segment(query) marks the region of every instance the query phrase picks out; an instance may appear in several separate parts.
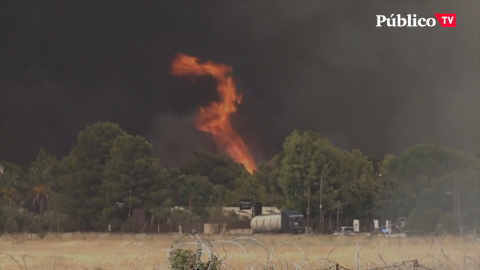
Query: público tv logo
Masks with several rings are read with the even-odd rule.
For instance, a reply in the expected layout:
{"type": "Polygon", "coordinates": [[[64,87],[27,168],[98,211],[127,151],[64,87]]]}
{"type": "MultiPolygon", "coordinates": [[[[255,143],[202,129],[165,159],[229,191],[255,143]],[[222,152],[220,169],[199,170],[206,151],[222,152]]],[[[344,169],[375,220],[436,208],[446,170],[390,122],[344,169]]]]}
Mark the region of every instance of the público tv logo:
{"type": "Polygon", "coordinates": [[[443,27],[456,27],[456,13],[442,13],[440,14],[435,14],[436,19],[432,17],[430,18],[417,18],[417,14],[408,14],[404,17],[400,14],[392,14],[388,17],[384,15],[376,15],[376,27],[384,27],[382,26],[391,27],[434,27],[438,19],[439,24],[443,27]]]}

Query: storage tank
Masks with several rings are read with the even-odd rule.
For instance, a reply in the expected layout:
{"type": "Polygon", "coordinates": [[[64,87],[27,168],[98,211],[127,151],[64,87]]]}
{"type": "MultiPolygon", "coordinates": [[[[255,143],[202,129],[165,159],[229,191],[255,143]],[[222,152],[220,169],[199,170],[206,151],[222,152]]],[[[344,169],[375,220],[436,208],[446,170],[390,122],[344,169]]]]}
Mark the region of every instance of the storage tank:
{"type": "Polygon", "coordinates": [[[252,229],[252,233],[294,233],[292,234],[302,233],[304,230],[304,219],[303,215],[299,212],[294,210],[284,210],[281,214],[263,215],[257,216],[252,219],[250,223],[252,229]]]}
{"type": "Polygon", "coordinates": [[[257,216],[252,219],[250,224],[252,229],[253,234],[254,233],[263,233],[280,232],[282,228],[281,223],[281,214],[274,214],[270,215],[265,215],[257,216]]]}

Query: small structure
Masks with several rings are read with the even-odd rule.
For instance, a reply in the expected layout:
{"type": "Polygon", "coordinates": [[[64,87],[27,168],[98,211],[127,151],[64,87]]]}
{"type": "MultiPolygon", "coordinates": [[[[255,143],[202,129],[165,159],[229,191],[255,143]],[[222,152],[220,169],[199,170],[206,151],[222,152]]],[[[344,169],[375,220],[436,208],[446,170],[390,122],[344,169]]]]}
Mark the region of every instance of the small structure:
{"type": "Polygon", "coordinates": [[[133,216],[135,233],[143,233],[143,230],[146,224],[145,219],[146,221],[146,210],[143,208],[136,208],[134,209],[133,210],[133,216]]]}
{"type": "Polygon", "coordinates": [[[407,228],[406,227],[407,222],[407,218],[405,217],[399,217],[398,219],[397,217],[396,226],[397,226],[403,229],[407,228]]]}
{"type": "Polygon", "coordinates": [[[361,232],[360,231],[360,223],[358,219],[354,219],[353,222],[353,229],[355,233],[361,232]]]}
{"type": "MultiPolygon", "coordinates": [[[[223,212],[225,213],[229,213],[233,211],[235,214],[242,218],[243,217],[248,219],[252,218],[252,209],[241,209],[240,211],[239,207],[223,207],[223,212]]],[[[262,208],[261,212],[265,215],[276,214],[280,214],[281,210],[275,207],[267,206],[262,206],[262,208]]]]}
{"type": "Polygon", "coordinates": [[[354,231],[354,227],[344,226],[343,226],[338,229],[338,230],[333,233],[334,236],[346,236],[355,235],[356,233],[354,231]]]}

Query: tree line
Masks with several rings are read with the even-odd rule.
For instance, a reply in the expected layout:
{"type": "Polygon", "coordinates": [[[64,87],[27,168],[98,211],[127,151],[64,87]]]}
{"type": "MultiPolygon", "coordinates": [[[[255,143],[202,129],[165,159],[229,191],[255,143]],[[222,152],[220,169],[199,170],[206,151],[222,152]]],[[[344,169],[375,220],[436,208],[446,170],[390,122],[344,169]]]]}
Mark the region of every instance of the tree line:
{"type": "MultiPolygon", "coordinates": [[[[105,231],[110,224],[113,231],[128,230],[131,225],[131,208],[145,208],[148,220],[157,224],[189,222],[217,222],[223,206],[238,206],[240,199],[253,198],[267,206],[275,206],[281,209],[298,209],[307,216],[311,227],[327,232],[352,223],[354,218],[360,220],[364,230],[370,230],[373,219],[394,221],[400,217],[407,217],[407,228],[433,233],[456,233],[480,230],[480,160],[472,154],[454,150],[438,144],[425,143],[413,146],[399,156],[389,155],[377,160],[366,156],[359,150],[346,151],[335,147],[326,138],[315,132],[294,130],[284,141],[282,151],[267,161],[260,164],[254,174],[249,174],[242,165],[235,162],[229,157],[200,150],[194,151],[192,160],[179,167],[164,166],[153,155],[153,145],[142,137],[128,134],[117,124],[104,122],[91,125],[79,133],[77,143],[66,157],[59,160],[40,149],[36,158],[27,168],[4,161],[0,163],[4,169],[0,176],[0,232],[43,232],[61,229],[65,231],[105,231]]],[[[231,212],[229,219],[241,219],[231,212]]]]}

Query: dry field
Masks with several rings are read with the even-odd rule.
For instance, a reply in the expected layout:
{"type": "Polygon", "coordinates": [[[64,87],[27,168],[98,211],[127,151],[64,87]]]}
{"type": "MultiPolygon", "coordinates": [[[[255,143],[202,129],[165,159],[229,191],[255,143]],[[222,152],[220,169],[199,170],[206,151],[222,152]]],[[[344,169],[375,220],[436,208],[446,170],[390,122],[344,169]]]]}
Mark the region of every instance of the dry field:
{"type": "Polygon", "coordinates": [[[172,245],[178,248],[192,249],[203,248],[204,260],[209,256],[217,256],[224,260],[224,269],[262,269],[266,268],[285,269],[336,269],[337,262],[340,269],[480,269],[480,239],[473,237],[453,237],[447,236],[435,237],[419,236],[403,238],[390,238],[363,235],[344,237],[305,235],[292,236],[288,235],[218,235],[198,236],[182,235],[80,234],[48,235],[43,239],[30,235],[1,235],[0,240],[0,269],[169,269],[166,260],[168,252],[172,245]],[[415,267],[415,258],[418,262],[418,268],[415,267]]]}

